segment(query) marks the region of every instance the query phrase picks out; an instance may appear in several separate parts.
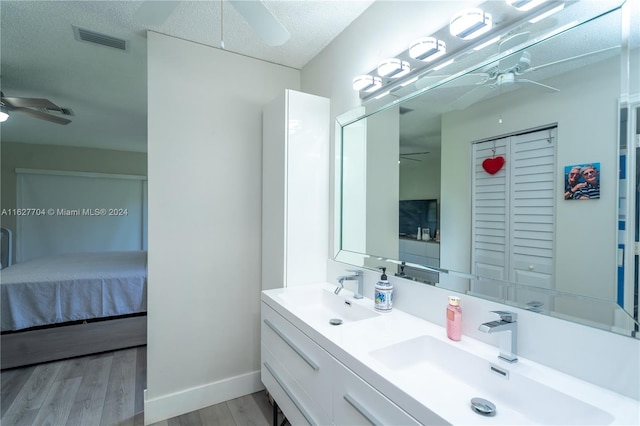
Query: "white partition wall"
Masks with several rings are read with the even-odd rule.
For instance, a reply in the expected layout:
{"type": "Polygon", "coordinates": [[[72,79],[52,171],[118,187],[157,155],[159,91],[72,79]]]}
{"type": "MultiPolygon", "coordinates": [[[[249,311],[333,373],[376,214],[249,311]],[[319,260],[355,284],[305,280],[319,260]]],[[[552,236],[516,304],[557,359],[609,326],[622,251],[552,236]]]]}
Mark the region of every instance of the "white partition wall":
{"type": "Polygon", "coordinates": [[[148,33],[149,211],[147,390],[145,398],[145,423],[149,424],[260,390],[260,316],[262,147],[262,111],[264,106],[285,89],[299,87],[299,71],[156,33],[148,33]],[[175,107],[174,99],[189,99],[185,107],[175,107]]]}
{"type": "Polygon", "coordinates": [[[326,281],[326,260],[328,252],[329,228],[329,99],[287,89],[266,107],[263,114],[263,165],[262,288],[267,289],[326,281]]]}

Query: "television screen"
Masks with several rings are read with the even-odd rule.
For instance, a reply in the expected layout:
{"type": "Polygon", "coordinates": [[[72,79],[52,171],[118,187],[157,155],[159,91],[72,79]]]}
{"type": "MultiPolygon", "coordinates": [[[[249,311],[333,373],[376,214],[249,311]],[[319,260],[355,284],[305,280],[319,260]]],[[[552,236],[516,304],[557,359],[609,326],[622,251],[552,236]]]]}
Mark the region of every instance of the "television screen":
{"type": "Polygon", "coordinates": [[[434,199],[430,200],[399,200],[399,236],[415,236],[419,225],[422,228],[429,228],[431,238],[434,238],[436,231],[439,227],[437,213],[437,200],[434,199]]]}

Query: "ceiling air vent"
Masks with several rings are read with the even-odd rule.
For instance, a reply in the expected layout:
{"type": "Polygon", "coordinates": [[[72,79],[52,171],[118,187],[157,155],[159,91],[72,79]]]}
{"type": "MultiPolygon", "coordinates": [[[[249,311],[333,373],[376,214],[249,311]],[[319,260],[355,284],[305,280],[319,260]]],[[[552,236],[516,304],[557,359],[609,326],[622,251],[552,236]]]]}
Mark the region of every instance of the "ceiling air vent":
{"type": "Polygon", "coordinates": [[[108,47],[124,51],[127,51],[128,47],[128,43],[127,40],[122,39],[81,28],[74,26],[72,26],[76,40],[83,41],[108,47]]]}

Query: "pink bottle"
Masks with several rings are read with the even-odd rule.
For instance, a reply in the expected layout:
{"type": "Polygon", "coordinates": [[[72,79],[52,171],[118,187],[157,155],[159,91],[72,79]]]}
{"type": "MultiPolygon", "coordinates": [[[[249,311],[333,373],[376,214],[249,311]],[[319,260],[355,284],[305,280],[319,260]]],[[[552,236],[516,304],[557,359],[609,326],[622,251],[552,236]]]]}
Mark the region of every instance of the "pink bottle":
{"type": "Polygon", "coordinates": [[[447,331],[447,335],[449,339],[456,341],[461,341],[462,321],[462,312],[460,306],[459,307],[460,298],[455,296],[449,296],[449,302],[446,313],[447,319],[446,327],[447,331]]]}

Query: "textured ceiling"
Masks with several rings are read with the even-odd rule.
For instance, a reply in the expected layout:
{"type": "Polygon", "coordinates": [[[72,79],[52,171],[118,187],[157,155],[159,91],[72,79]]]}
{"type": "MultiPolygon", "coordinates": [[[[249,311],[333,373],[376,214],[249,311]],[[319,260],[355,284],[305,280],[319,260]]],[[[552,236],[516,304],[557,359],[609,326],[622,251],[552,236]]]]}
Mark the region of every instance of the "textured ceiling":
{"type": "MultiPolygon", "coordinates": [[[[44,97],[62,107],[72,108],[76,115],[70,125],[62,126],[35,119],[17,113],[1,126],[2,141],[88,146],[139,151],[146,151],[146,29],[219,48],[221,39],[221,1],[188,1],[168,2],[172,13],[159,24],[150,24],[148,10],[158,6],[158,2],[122,1],[1,1],[0,5],[0,83],[5,96],[28,97],[44,97]],[[73,26],[128,40],[130,49],[125,52],[74,40],[73,26]]],[[[261,40],[230,3],[223,3],[223,37],[226,50],[299,69],[326,46],[371,4],[373,0],[353,1],[276,1],[266,0],[265,4],[291,34],[291,38],[282,46],[270,47],[261,40]]]]}

